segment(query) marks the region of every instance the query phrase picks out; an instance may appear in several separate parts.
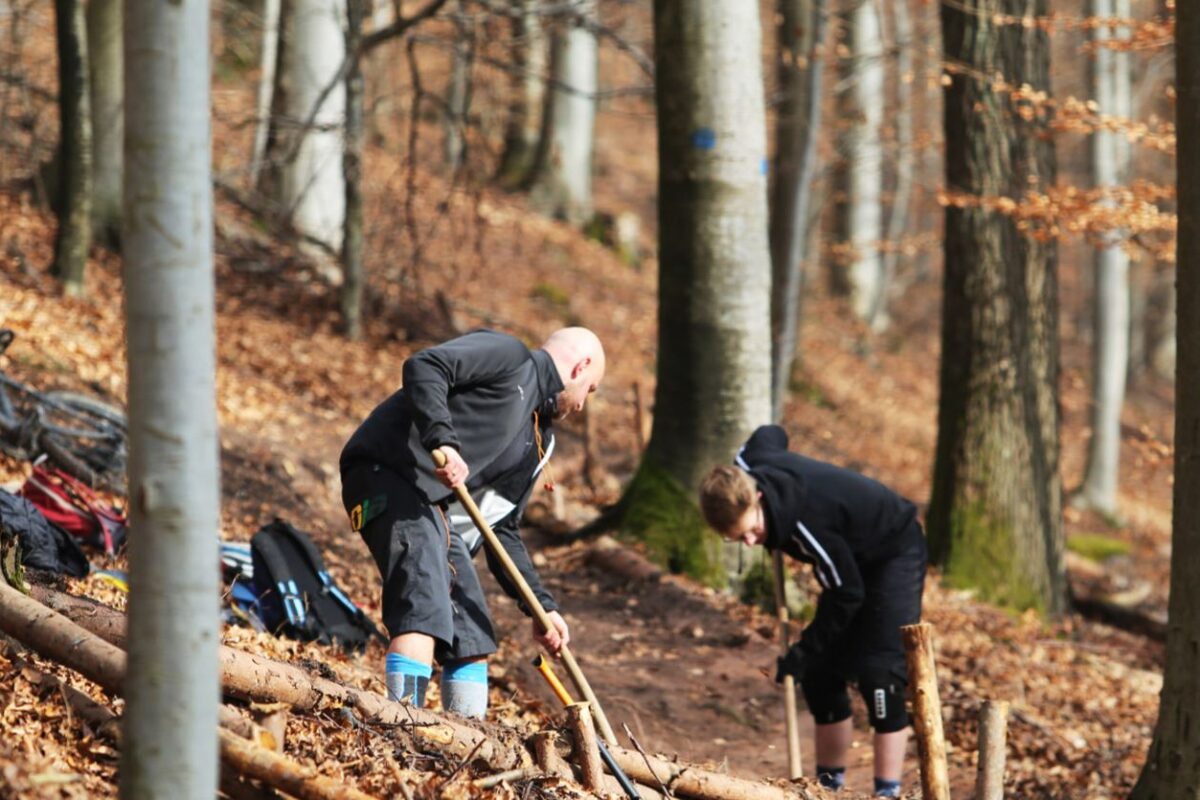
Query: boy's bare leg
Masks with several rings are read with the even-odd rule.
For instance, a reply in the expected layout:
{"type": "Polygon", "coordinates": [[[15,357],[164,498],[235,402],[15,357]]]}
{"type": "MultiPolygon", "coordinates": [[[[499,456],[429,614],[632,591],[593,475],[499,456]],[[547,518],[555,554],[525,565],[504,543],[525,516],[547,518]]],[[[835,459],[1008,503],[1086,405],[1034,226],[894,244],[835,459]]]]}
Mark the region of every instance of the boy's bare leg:
{"type": "Polygon", "coordinates": [[[434,654],[434,638],[426,634],[415,632],[405,632],[392,639],[388,650],[388,654],[395,653],[432,666],[434,654]]]}
{"type": "Polygon", "coordinates": [[[815,725],[816,761],[818,767],[845,768],[847,753],[852,741],[852,720],[848,718],[836,723],[815,725]]]}
{"type": "Polygon", "coordinates": [[[902,730],[890,733],[876,733],[874,737],[874,767],[875,777],[898,782],[901,778],[909,733],[910,729],[906,727],[902,730]]]}

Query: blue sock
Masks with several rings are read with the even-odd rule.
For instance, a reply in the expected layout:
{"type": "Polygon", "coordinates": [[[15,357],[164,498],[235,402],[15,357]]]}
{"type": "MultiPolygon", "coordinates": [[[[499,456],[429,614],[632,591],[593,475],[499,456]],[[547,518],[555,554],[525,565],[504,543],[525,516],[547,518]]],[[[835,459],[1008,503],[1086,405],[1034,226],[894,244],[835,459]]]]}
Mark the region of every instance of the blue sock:
{"type": "Polygon", "coordinates": [[[822,787],[830,789],[838,790],[843,787],[845,779],[845,767],[826,767],[817,765],[816,769],[818,781],[822,787]]]}
{"type": "Polygon", "coordinates": [[[901,782],[898,780],[895,781],[874,777],[874,792],[876,797],[891,798],[896,798],[900,797],[900,792],[901,782]]]}
{"type": "Polygon", "coordinates": [[[388,653],[386,659],[386,680],[389,699],[393,701],[402,702],[418,707],[423,707],[427,687],[432,673],[432,666],[397,653],[388,653]]]}
{"type": "Polygon", "coordinates": [[[441,695],[443,709],[471,718],[483,718],[486,713],[488,702],[487,661],[470,661],[444,665],[441,676],[441,695]]]}

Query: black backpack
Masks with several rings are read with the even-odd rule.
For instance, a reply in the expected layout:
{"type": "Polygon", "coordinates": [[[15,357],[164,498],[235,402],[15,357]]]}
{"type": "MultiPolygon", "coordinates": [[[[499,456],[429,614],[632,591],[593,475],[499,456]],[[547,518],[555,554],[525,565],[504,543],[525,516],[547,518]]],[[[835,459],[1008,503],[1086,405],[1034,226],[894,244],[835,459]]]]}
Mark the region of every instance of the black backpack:
{"type": "Polygon", "coordinates": [[[254,590],[257,595],[261,619],[269,631],[305,641],[317,641],[324,644],[337,643],[348,651],[362,651],[371,635],[377,636],[386,643],[386,638],[333,580],[327,572],[321,555],[309,536],[281,520],[277,519],[261,528],[251,539],[254,590]]]}
{"type": "Polygon", "coordinates": [[[83,577],[89,574],[90,565],[76,540],[65,531],[48,521],[38,508],[25,498],[0,490],[0,536],[6,539],[15,538],[19,543],[23,566],[66,574],[73,577],[83,577]]]}

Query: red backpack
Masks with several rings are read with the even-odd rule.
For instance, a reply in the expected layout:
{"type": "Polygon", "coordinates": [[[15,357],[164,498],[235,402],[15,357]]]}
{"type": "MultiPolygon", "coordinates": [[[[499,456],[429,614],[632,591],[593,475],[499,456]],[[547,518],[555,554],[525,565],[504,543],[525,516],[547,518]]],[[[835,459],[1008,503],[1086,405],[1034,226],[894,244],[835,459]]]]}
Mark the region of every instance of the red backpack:
{"type": "Polygon", "coordinates": [[[38,462],[18,493],[38,508],[47,519],[88,545],[101,549],[109,556],[113,556],[125,541],[127,519],[121,510],[102,501],[87,485],[56,467],[44,462],[38,462]]]}

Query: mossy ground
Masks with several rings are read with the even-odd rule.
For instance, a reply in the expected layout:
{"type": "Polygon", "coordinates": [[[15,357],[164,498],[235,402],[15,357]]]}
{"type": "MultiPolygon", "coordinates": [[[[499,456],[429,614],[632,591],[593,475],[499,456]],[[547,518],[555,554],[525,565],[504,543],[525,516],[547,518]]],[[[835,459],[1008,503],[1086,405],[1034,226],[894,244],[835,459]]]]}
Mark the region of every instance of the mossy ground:
{"type": "Polygon", "coordinates": [[[1066,545],[1069,550],[1097,563],[1101,563],[1112,557],[1129,553],[1131,549],[1129,544],[1120,540],[1098,534],[1086,533],[1080,533],[1069,536],[1066,545]]]}
{"type": "Polygon", "coordinates": [[[954,588],[975,590],[981,599],[1003,607],[1019,611],[1032,609],[1042,614],[1047,605],[1038,588],[1021,570],[1018,555],[1018,544],[1010,523],[989,512],[981,503],[975,502],[952,512],[949,535],[951,540],[945,549],[944,582],[954,588]]]}

